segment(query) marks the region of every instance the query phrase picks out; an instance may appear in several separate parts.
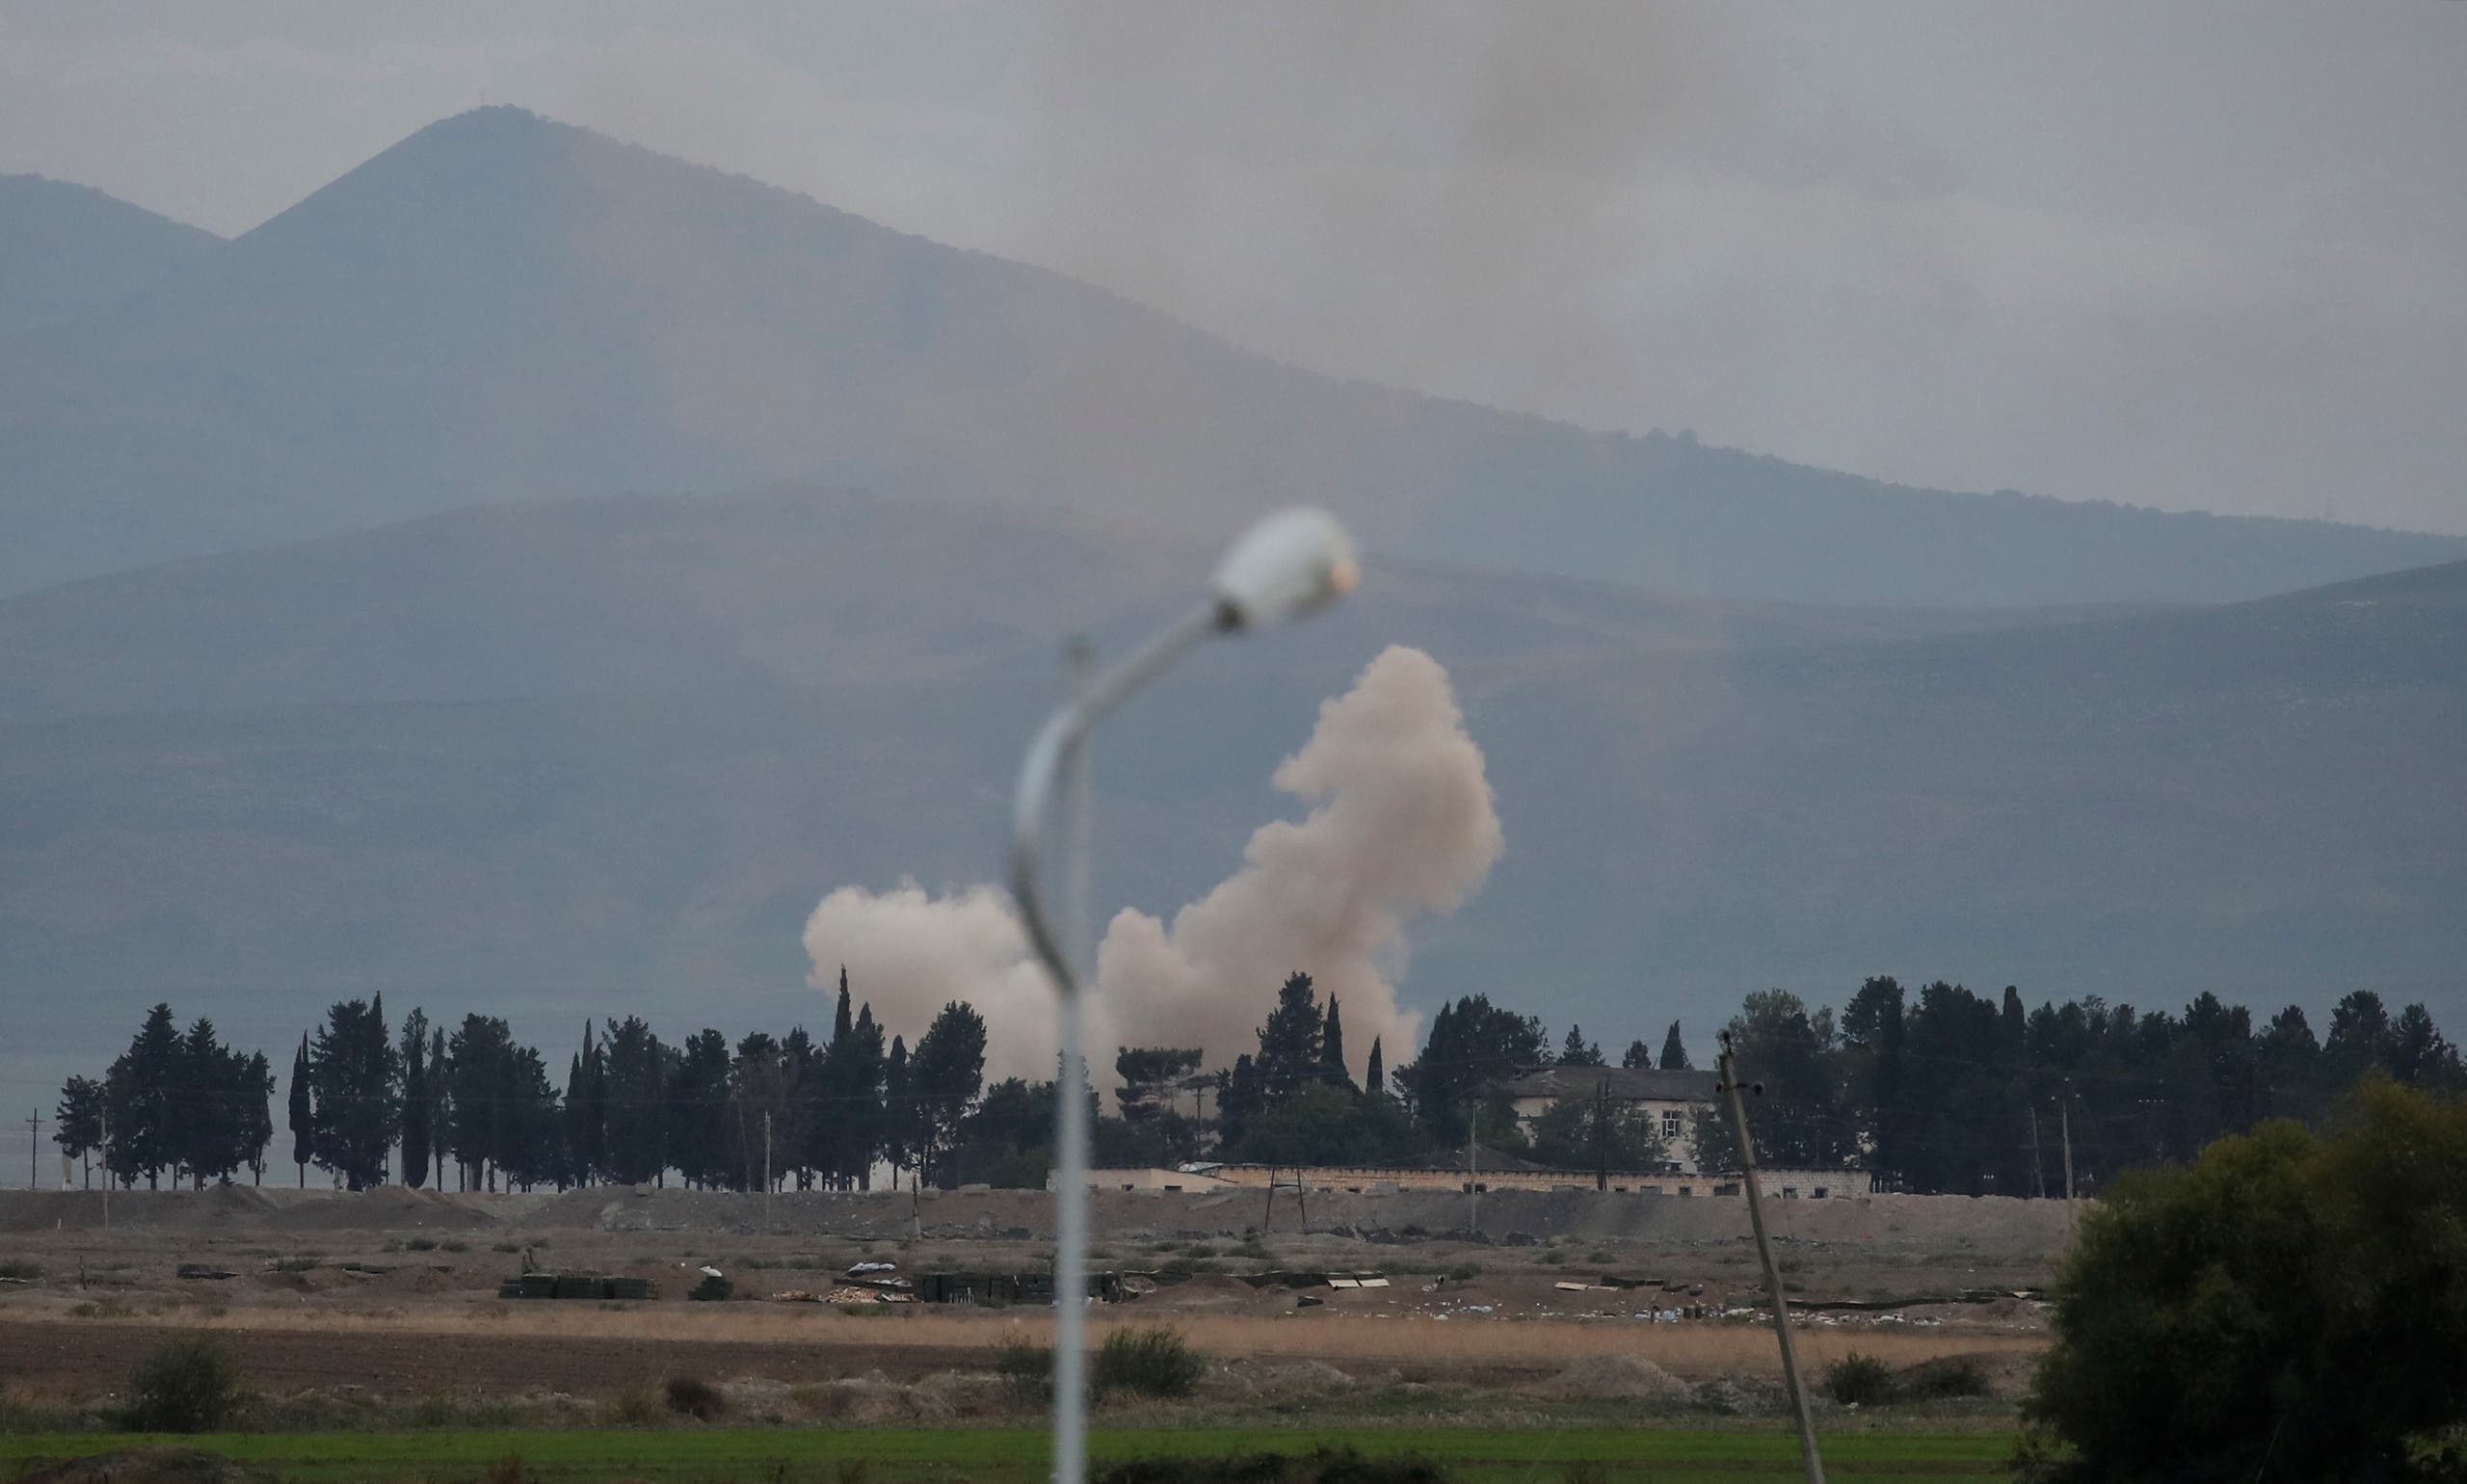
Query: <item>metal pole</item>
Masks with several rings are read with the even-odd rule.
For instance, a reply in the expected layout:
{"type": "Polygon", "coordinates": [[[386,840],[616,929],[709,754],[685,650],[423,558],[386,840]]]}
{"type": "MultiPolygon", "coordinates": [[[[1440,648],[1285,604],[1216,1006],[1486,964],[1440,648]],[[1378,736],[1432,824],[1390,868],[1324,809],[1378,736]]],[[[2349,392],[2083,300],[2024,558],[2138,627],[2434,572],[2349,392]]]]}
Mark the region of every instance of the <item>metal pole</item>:
{"type": "Polygon", "coordinates": [[[39,1149],[39,1131],[42,1119],[38,1106],[29,1120],[30,1136],[29,1145],[29,1190],[40,1189],[39,1149]]]}
{"type": "Polygon", "coordinates": [[[2029,1108],[2029,1123],[2033,1162],[2033,1177],[2037,1198],[2044,1199],[2046,1195],[2043,1162],[2034,1104],[2029,1108]]]}
{"type": "Polygon", "coordinates": [[[772,1111],[765,1109],[762,1119],[764,1160],[764,1212],[766,1228],[770,1223],[772,1212],[772,1111]]]}
{"type": "Polygon", "coordinates": [[[1758,1253],[1772,1308],[1785,1382],[1793,1409],[1808,1484],[1826,1484],[1810,1411],[1799,1378],[1788,1316],[1787,1299],[1763,1218],[1754,1153],[1728,1032],[1720,1034],[1719,1083],[1727,1096],[1740,1150],[1742,1176],[1758,1253]]]}
{"type": "MultiPolygon", "coordinates": [[[[1089,1136],[1087,1110],[1080,1089],[1086,1081],[1084,996],[1074,989],[1061,995],[1058,1134],[1062,1156],[1056,1213],[1053,1479],[1059,1484],[1075,1484],[1085,1476],[1086,1338],[1088,1207],[1086,1170],[1089,1136]]],[[[1085,729],[1073,739],[1060,761],[1065,814],[1061,938],[1066,963],[1085,938],[1089,896],[1092,815],[1089,749],[1085,729]]],[[[1074,638],[1067,647],[1066,657],[1074,704],[1084,707],[1092,698],[1094,649],[1083,639],[1074,638]]]]}
{"type": "Polygon", "coordinates": [[[1470,1219],[1470,1231],[1477,1236],[1479,1232],[1479,1198],[1481,1187],[1478,1176],[1478,1118],[1480,1107],[1478,1101],[1472,1105],[1469,1118],[1468,1155],[1468,1181],[1471,1212],[1470,1219]]]}
{"type": "Polygon", "coordinates": [[[2069,1093],[2059,1103],[2060,1124],[2063,1151],[2064,1185],[2069,1224],[2078,1220],[2074,1169],[2069,1130],[2069,1093]]]}

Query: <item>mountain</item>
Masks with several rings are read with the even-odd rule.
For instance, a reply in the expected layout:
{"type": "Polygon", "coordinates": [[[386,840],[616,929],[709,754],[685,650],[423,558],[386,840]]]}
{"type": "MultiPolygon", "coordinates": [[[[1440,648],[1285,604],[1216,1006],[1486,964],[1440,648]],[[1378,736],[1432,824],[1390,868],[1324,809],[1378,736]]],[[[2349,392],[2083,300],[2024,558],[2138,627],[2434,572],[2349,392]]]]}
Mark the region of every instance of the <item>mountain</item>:
{"type": "Polygon", "coordinates": [[[1426,563],[1510,570],[1748,600],[1951,607],[2231,599],[2467,555],[2467,539],[1895,487],[1665,437],[1599,434],[1288,368],[1058,275],[906,236],[810,200],[509,109],[491,107],[431,125],[140,296],[16,332],[0,353],[0,594],[173,559],[338,533],[470,504],[543,497],[737,489],[778,480],[865,487],[894,498],[985,501],[1212,542],[1265,507],[1304,499],[1331,503],[1373,550],[1426,563]]]}
{"type": "Polygon", "coordinates": [[[220,238],[85,187],[34,175],[0,175],[0,336],[106,307],[206,259],[223,245],[220,238]]]}
{"type": "MultiPolygon", "coordinates": [[[[643,1009],[670,1030],[811,1017],[797,929],[831,887],[989,880],[1018,753],[1058,690],[1052,635],[1085,626],[1112,652],[1183,600],[1207,554],[1039,513],[785,488],[728,498],[543,502],[437,516],[360,534],[122,573],[0,603],[0,995],[55,1011],[11,1027],[0,1074],[55,1051],[91,1060],[158,994],[211,1012],[227,1032],[280,1045],[325,998],[371,990],[451,1008],[485,1003],[543,1036],[594,1009],[643,1009]]],[[[1491,990],[1606,1033],[1729,1014],[1741,991],[1775,984],[1836,999],[1872,971],[2177,1005],[2204,988],[2256,1005],[2370,987],[2458,1015],[2467,888],[2467,564],[2450,564],[2239,604],[2109,614],[1876,614],[1764,606],[1443,569],[1376,565],[1361,597],[1318,621],[1199,654],[1105,730],[1098,900],[1170,910],[1231,870],[1252,827],[1291,808],[1264,780],[1309,730],[1315,707],[1388,642],[1422,644],[1449,667],[1497,792],[1508,853],[1464,913],[1416,931],[1409,999],[1491,990]]]]}

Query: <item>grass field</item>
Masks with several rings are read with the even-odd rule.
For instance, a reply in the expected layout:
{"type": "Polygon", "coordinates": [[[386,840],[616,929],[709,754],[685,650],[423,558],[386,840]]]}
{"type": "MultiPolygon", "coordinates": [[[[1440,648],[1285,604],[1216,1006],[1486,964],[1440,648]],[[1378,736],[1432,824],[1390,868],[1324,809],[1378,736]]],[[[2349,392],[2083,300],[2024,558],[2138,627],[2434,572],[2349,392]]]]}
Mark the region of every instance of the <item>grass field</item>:
{"type": "MultiPolygon", "coordinates": [[[[921,1430],[739,1429],[562,1432],[435,1432],[397,1434],[239,1434],[179,1439],[48,1434],[0,1437],[0,1477],[14,1477],[43,1463],[132,1446],[201,1446],[272,1469],[285,1481],[394,1481],[445,1484],[493,1477],[575,1483],[621,1479],[703,1484],[724,1481],[863,1481],[868,1484],[968,1480],[1002,1484],[1042,1478],[1048,1443],[1042,1428],[921,1430]]],[[[1370,1454],[1416,1452],[1446,1465],[1465,1484],[1557,1483],[1576,1473],[1631,1484],[1717,1478],[1788,1480],[1801,1477],[1794,1440],[1788,1432],[1738,1430],[1407,1430],[1116,1429],[1096,1432],[1090,1449],[1097,1463],[1133,1457],[1215,1456],[1244,1449],[1303,1450],[1315,1444],[1349,1444],[1370,1454]]],[[[1876,1431],[1835,1434],[1823,1443],[1829,1471],[1864,1480],[2007,1477],[2013,1439],[2003,1433],[1904,1433],[1876,1431]]]]}

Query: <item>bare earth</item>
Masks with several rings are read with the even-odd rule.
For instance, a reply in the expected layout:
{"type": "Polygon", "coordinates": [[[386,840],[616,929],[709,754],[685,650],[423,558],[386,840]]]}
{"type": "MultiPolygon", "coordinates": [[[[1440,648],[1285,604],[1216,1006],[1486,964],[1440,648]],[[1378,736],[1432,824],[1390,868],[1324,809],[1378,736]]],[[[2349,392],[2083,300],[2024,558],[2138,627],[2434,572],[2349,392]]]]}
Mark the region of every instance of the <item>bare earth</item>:
{"type": "MultiPolygon", "coordinates": [[[[898,1387],[990,1370],[1005,1340],[1043,1340],[1046,1312],[772,1301],[780,1292],[826,1292],[857,1259],[896,1261],[901,1272],[1040,1270],[1048,1259],[1049,1200],[1031,1192],[751,1196],[604,1187],[540,1196],[234,1189],[114,1195],[108,1234],[96,1194],[0,1192],[0,1263],[32,1264],[41,1276],[0,1285],[0,1384],[18,1401],[91,1406],[120,1385],[137,1358],[172,1330],[216,1331],[260,1392],[608,1396],[679,1373],[769,1385],[898,1387]],[[542,1268],[650,1278],[660,1296],[646,1302],[507,1301],[495,1293],[528,1248],[542,1268]],[[691,1304],[682,1297],[706,1262],[730,1275],[737,1302],[691,1304]],[[233,1276],[179,1279],[182,1262],[233,1276]]],[[[1762,1302],[1743,1207],[1737,1203],[1568,1192],[1485,1195],[1476,1232],[1462,1196],[1313,1194],[1305,1232],[1287,1195],[1264,1234],[1260,1197],[1106,1194],[1097,1203],[1098,1266],[1149,1275],[1136,1301],[1105,1307],[1098,1324],[1169,1322],[1233,1372],[1298,1376],[1321,1389],[1360,1384],[1565,1395],[1590,1365],[1627,1366],[1690,1384],[1777,1372],[1771,1330],[1744,1312],[1762,1302]],[[1243,1283],[1260,1269],[1386,1273],[1389,1287],[1346,1290],[1243,1283]],[[1605,1274],[1651,1286],[1603,1287],[1605,1274]]],[[[1801,1324],[1803,1362],[1817,1369],[1854,1348],[1900,1366],[1950,1353],[1978,1356],[2008,1383],[2045,1344],[2039,1288],[2070,1232],[2062,1202],[1869,1197],[1776,1204],[1773,1225],[1797,1300],[1905,1300],[1896,1309],[1812,1312],[1801,1324]]]]}

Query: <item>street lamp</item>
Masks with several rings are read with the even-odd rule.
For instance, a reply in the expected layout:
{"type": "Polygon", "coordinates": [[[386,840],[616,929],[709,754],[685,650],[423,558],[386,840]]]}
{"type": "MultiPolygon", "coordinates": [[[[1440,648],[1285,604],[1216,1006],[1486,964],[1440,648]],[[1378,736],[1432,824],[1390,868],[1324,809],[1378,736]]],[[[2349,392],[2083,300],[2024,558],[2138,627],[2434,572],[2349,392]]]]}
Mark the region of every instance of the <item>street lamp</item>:
{"type": "Polygon", "coordinates": [[[1087,738],[1094,726],[1206,637],[1235,634],[1320,610],[1351,589],[1360,576],[1349,541],[1333,517],[1317,510],[1296,509],[1267,517],[1239,539],[1221,561],[1206,599],[1108,672],[1090,678],[1082,656],[1076,663],[1074,693],[1037,734],[1023,761],[1015,801],[1010,875],[1030,942],[1056,983],[1061,1057],[1057,1079],[1059,1165],[1057,1172],[1052,1475],[1055,1484],[1078,1484],[1084,1473],[1088,1112],[1086,1099],[1082,989],[1072,966],[1072,946],[1084,941],[1089,855],[1087,738]],[[1065,785],[1069,813],[1061,921],[1053,922],[1040,880],[1045,821],[1057,782],[1065,785]]]}

